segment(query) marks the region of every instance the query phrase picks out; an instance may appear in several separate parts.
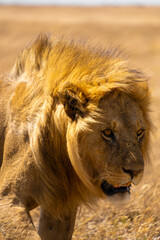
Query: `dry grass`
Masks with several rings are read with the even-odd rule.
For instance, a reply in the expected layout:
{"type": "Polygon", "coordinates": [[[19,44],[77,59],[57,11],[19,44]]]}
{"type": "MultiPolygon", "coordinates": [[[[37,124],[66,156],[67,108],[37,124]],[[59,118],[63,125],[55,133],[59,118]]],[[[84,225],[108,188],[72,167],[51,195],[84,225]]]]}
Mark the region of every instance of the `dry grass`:
{"type": "MultiPolygon", "coordinates": [[[[92,212],[85,208],[82,209],[77,218],[73,239],[76,240],[84,240],[91,239],[95,240],[116,239],[143,239],[160,239],[160,164],[159,160],[160,154],[160,149],[159,145],[160,139],[160,109],[159,105],[160,99],[160,81],[159,83],[160,70],[160,8],[130,7],[117,8],[117,7],[82,8],[70,7],[45,7],[41,8],[39,7],[33,8],[29,7],[25,8],[21,7],[4,7],[0,6],[0,72],[8,71],[13,64],[16,56],[26,44],[36,37],[40,32],[47,31],[54,35],[66,34],[75,38],[83,38],[88,39],[93,43],[107,47],[117,45],[129,53],[129,60],[133,66],[137,66],[145,71],[150,78],[150,84],[153,94],[153,99],[152,114],[154,123],[156,127],[156,135],[152,141],[152,153],[151,158],[153,161],[153,169],[147,172],[142,184],[132,189],[132,200],[128,206],[116,208],[107,201],[100,203],[100,207],[95,208],[92,212]]],[[[32,213],[36,224],[38,217],[38,210],[32,213]]]]}

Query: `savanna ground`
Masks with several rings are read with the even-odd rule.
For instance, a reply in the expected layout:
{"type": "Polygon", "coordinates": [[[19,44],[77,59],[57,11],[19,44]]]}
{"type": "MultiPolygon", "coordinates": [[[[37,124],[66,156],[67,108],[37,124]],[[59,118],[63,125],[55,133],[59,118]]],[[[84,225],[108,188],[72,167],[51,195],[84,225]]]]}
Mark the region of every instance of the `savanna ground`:
{"type": "MultiPolygon", "coordinates": [[[[91,211],[83,207],[77,218],[73,239],[76,240],[85,240],[90,239],[94,240],[117,239],[143,239],[160,239],[160,146],[160,70],[160,8],[138,7],[98,7],[94,8],[70,7],[8,7],[0,6],[0,73],[10,70],[17,56],[25,46],[41,32],[47,32],[53,35],[65,35],[77,38],[87,39],[93,44],[108,47],[118,46],[127,54],[129,61],[133,67],[137,67],[145,72],[150,79],[150,85],[153,94],[152,113],[152,117],[156,128],[155,135],[152,139],[152,149],[151,158],[153,162],[153,167],[146,172],[143,182],[138,186],[132,188],[132,198],[130,204],[124,207],[116,207],[107,201],[100,203],[100,207],[95,208],[91,211]]],[[[37,226],[38,210],[32,212],[36,227],[37,226]]]]}

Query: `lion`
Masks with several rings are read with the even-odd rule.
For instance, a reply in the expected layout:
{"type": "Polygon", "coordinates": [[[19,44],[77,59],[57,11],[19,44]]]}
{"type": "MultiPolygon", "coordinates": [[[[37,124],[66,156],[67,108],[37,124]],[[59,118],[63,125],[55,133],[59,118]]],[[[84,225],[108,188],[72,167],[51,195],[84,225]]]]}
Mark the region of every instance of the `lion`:
{"type": "Polygon", "coordinates": [[[130,197],[131,186],[139,183],[143,176],[144,169],[148,162],[150,135],[152,127],[150,112],[151,95],[147,79],[140,71],[130,68],[118,50],[107,50],[96,47],[91,47],[89,44],[64,38],[52,38],[41,34],[35,41],[25,48],[18,58],[14,66],[8,75],[1,76],[0,85],[0,211],[0,232],[6,240],[68,240],[72,238],[76,216],[77,209],[84,204],[90,207],[98,202],[98,199],[107,199],[114,203],[126,204],[130,197]],[[37,232],[30,215],[30,211],[38,206],[41,208],[38,231],[37,232]]]}

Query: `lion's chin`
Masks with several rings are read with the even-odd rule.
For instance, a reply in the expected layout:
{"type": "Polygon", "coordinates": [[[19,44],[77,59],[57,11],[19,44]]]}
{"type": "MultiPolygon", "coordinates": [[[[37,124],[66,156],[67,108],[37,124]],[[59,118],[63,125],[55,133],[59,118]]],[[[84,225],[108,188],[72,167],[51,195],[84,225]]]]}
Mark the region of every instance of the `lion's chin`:
{"type": "Polygon", "coordinates": [[[130,200],[130,194],[129,192],[126,192],[122,193],[117,193],[111,196],[108,196],[108,200],[113,204],[116,206],[120,206],[128,204],[130,200]]]}

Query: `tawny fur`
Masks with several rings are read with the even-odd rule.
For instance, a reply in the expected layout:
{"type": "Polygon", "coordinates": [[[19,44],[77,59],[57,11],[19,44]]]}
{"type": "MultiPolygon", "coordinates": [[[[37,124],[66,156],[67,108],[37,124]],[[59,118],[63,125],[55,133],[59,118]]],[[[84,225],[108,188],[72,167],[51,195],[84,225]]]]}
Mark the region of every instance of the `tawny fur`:
{"type": "Polygon", "coordinates": [[[150,94],[146,78],[138,71],[129,68],[127,64],[116,51],[106,51],[62,38],[53,40],[45,36],[41,35],[36,41],[25,49],[19,57],[9,75],[2,78],[0,85],[0,183],[0,230],[5,239],[40,239],[31,221],[29,211],[39,205],[42,207],[39,230],[40,237],[45,240],[56,239],[71,239],[73,230],[77,207],[84,203],[90,205],[96,202],[99,197],[106,198],[101,188],[101,183],[105,178],[111,185],[123,185],[130,179],[129,175],[121,169],[130,169],[137,173],[133,180],[135,184],[139,182],[143,174],[143,156],[145,163],[148,155],[150,133],[152,126],[149,114],[150,94]],[[114,150],[104,140],[99,133],[107,127],[106,122],[116,133],[121,131],[114,150]],[[137,140],[136,131],[141,128],[145,128],[145,137],[140,144],[137,140]],[[125,127],[123,120],[127,122],[125,127]]]}

